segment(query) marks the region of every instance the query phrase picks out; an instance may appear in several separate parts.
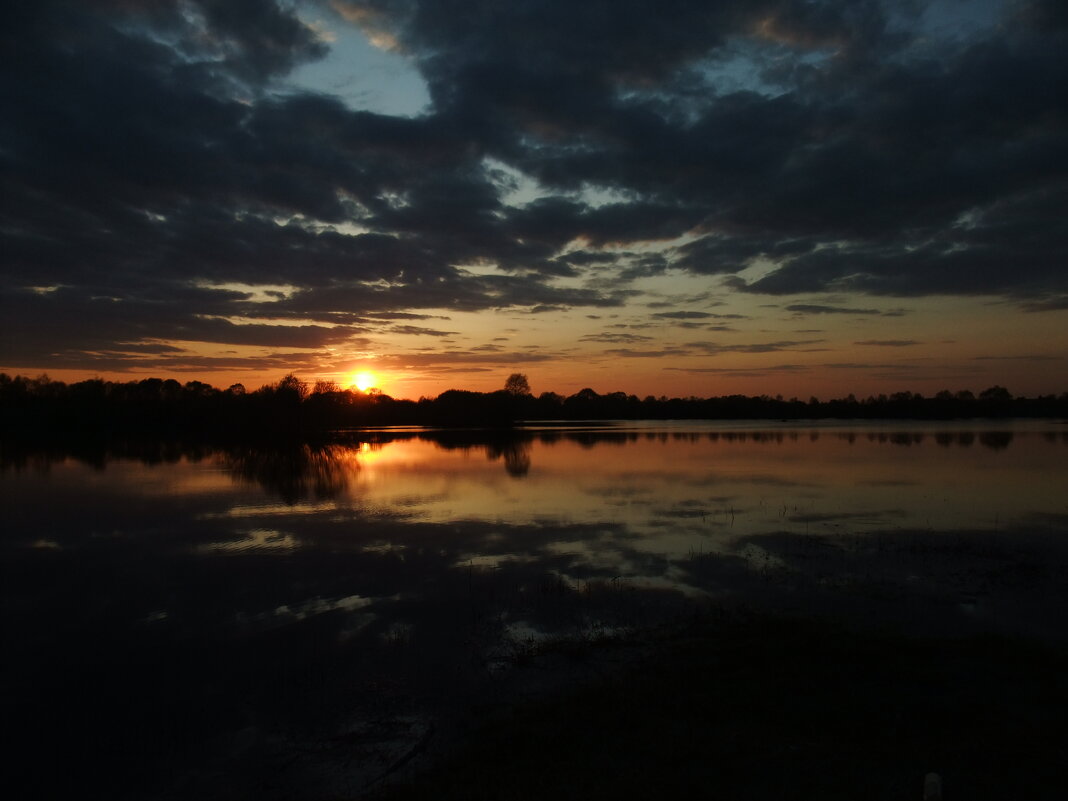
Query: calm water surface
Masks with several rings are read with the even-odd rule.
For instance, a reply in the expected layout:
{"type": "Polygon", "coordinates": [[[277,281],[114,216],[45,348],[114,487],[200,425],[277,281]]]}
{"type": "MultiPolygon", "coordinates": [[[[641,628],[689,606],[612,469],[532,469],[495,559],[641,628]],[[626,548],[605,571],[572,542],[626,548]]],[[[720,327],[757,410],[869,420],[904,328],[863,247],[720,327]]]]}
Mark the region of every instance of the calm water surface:
{"type": "Polygon", "coordinates": [[[1048,422],[980,427],[933,423],[878,426],[688,423],[522,431],[509,436],[406,430],[355,433],[341,444],[281,448],[145,446],[101,450],[4,448],[2,455],[4,642],[10,669],[3,691],[8,720],[23,744],[20,760],[44,797],[74,789],[114,797],[285,797],[296,784],[308,798],[358,792],[427,730],[428,713],[508,670],[522,650],[550,635],[593,637],[671,618],[692,604],[712,601],[857,616],[948,631],[992,628],[1054,637],[1064,626],[1068,500],[1068,426],[1048,422]]]}

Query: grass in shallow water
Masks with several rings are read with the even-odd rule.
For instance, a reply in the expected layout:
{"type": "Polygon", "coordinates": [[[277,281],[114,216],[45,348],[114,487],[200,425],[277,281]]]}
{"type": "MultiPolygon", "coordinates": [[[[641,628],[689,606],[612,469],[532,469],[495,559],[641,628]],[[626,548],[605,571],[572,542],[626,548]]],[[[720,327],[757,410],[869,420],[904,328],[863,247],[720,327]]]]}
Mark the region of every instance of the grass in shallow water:
{"type": "Polygon", "coordinates": [[[681,798],[720,799],[920,800],[928,771],[942,774],[946,799],[1003,801],[1068,798],[1068,722],[1068,652],[1062,647],[1002,637],[914,638],[892,633],[862,633],[816,622],[753,616],[745,620],[703,621],[666,635],[651,658],[612,673],[600,681],[544,700],[500,710],[482,722],[466,745],[409,784],[381,788],[378,796],[393,801],[420,799],[566,799],[681,798]]]}

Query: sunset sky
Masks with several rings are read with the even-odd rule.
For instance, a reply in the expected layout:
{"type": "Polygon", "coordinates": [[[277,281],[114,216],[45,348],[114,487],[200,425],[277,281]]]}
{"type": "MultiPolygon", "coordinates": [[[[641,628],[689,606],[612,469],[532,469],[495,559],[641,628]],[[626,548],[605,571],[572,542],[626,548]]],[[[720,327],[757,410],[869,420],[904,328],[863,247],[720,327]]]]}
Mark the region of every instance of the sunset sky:
{"type": "Polygon", "coordinates": [[[349,384],[363,372],[394,397],[434,396],[448,388],[498,389],[510,372],[525,372],[534,391],[692,395],[765,394],[803,397],[1006,386],[1017,395],[1068,391],[1068,4],[1061,0],[584,0],[18,0],[1,13],[0,371],[72,381],[94,376],[123,381],[153,376],[254,388],[288,374],[349,384]]]}

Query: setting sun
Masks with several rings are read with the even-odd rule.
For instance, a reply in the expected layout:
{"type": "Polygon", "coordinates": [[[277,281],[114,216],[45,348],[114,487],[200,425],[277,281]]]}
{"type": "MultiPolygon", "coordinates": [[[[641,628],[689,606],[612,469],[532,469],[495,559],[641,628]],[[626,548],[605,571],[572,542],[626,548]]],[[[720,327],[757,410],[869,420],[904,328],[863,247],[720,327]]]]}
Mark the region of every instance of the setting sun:
{"type": "Polygon", "coordinates": [[[365,371],[352,374],[351,386],[355,386],[359,390],[363,392],[375,386],[377,381],[375,374],[365,371]]]}

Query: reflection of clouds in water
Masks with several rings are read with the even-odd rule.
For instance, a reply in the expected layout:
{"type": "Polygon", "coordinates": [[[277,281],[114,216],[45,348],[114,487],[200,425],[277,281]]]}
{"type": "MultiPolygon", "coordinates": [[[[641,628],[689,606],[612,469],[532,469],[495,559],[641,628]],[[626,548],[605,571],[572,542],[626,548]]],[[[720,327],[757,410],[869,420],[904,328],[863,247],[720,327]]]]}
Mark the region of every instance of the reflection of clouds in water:
{"type": "Polygon", "coordinates": [[[220,552],[237,552],[253,550],[268,551],[287,551],[297,548],[300,544],[296,538],[291,534],[272,529],[253,529],[245,531],[234,531],[235,535],[240,535],[238,539],[201,544],[196,550],[203,553],[220,552]]]}
{"type": "Polygon", "coordinates": [[[808,487],[819,486],[814,483],[804,481],[794,477],[785,477],[780,475],[752,473],[746,474],[726,474],[714,472],[709,472],[702,475],[681,479],[692,486],[727,485],[746,485],[789,488],[796,487],[808,487]]]}
{"type": "Polygon", "coordinates": [[[353,612],[370,606],[374,601],[358,594],[334,599],[315,597],[299,603],[280,605],[274,609],[256,616],[252,619],[267,620],[273,620],[279,623],[298,622],[314,616],[338,610],[346,612],[353,612]]]}
{"type": "MultiPolygon", "coordinates": [[[[622,485],[614,483],[601,486],[592,486],[585,489],[588,495],[612,499],[631,499],[654,494],[654,489],[648,485],[638,486],[630,483],[622,485]]],[[[634,482],[639,477],[631,476],[619,476],[618,481],[634,482]]],[[[651,478],[655,474],[651,473],[647,476],[651,478]]]]}
{"type": "Polygon", "coordinates": [[[875,525],[906,517],[905,511],[897,509],[879,511],[875,510],[858,512],[822,513],[817,512],[789,515],[785,517],[787,521],[797,523],[819,523],[838,524],[847,522],[856,524],[875,525]]]}
{"type": "Polygon", "coordinates": [[[436,493],[432,494],[419,494],[394,496],[390,498],[390,506],[409,509],[421,507],[435,503],[443,502],[449,499],[450,496],[446,493],[436,493]]]}
{"type": "Polygon", "coordinates": [[[752,571],[723,571],[727,561],[719,555],[689,561],[689,579],[699,586],[733,584],[739,597],[774,606],[787,602],[800,611],[820,611],[874,622],[893,621],[898,624],[960,633],[977,629],[1063,638],[1068,632],[1068,587],[1061,578],[1068,569],[1068,539],[1065,531],[1043,532],[1020,528],[1002,532],[964,530],[937,532],[914,530],[884,530],[858,535],[853,533],[801,535],[783,532],[745,536],[735,543],[735,554],[747,560],[752,571]],[[766,564],[753,558],[753,547],[769,556],[766,564]],[[764,576],[763,586],[752,580],[752,573],[764,576]]]}
{"type": "Polygon", "coordinates": [[[277,503],[245,504],[236,504],[221,512],[209,512],[197,516],[202,519],[223,518],[246,518],[297,515],[312,515],[327,512],[333,509],[334,505],[326,502],[314,503],[306,503],[281,504],[277,503]]]}

